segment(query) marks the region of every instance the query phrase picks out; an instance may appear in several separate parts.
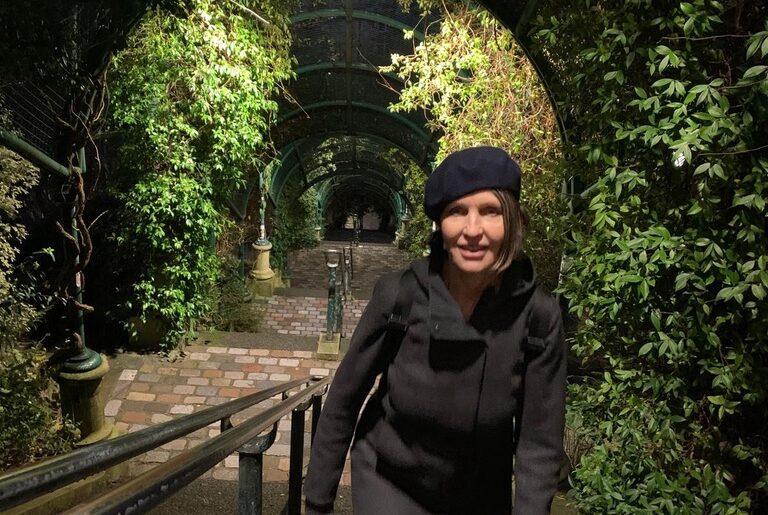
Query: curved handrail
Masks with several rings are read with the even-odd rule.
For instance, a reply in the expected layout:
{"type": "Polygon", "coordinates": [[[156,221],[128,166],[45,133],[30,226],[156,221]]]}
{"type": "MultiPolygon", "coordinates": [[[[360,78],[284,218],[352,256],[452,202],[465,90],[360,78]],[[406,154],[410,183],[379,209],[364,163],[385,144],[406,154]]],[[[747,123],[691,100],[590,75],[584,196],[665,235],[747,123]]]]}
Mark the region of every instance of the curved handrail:
{"type": "Polygon", "coordinates": [[[321,395],[331,378],[325,377],[321,379],[315,379],[315,384],[311,385],[261,413],[252,417],[233,428],[183,453],[95,499],[79,505],[64,513],[64,515],[105,514],[127,513],[148,510],[176,491],[182,488],[242,446],[254,439],[263,431],[280,420],[284,415],[295,409],[306,409],[308,400],[317,395],[321,395]]]}
{"type": "Polygon", "coordinates": [[[106,441],[78,449],[70,453],[23,468],[0,477],[0,512],[29,500],[40,494],[62,487],[100,471],[206,426],[216,421],[221,420],[273,396],[313,381],[324,381],[310,376],[285,383],[166,422],[152,426],[106,441]]]}

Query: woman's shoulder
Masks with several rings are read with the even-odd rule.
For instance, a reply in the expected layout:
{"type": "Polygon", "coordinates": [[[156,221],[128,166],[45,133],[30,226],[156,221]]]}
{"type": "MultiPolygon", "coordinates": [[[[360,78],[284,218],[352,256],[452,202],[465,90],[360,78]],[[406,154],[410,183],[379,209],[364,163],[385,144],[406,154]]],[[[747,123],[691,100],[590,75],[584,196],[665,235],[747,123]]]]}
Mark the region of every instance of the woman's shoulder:
{"type": "Polygon", "coordinates": [[[532,316],[538,318],[549,327],[558,320],[562,316],[560,304],[558,297],[552,293],[546,288],[540,285],[536,284],[530,301],[532,304],[532,316]]]}
{"type": "Polygon", "coordinates": [[[371,302],[376,302],[386,306],[392,306],[394,303],[401,288],[408,288],[414,290],[418,288],[423,288],[426,283],[428,274],[428,263],[425,257],[412,262],[407,266],[395,271],[385,273],[380,276],[375,285],[371,298],[371,302]]]}

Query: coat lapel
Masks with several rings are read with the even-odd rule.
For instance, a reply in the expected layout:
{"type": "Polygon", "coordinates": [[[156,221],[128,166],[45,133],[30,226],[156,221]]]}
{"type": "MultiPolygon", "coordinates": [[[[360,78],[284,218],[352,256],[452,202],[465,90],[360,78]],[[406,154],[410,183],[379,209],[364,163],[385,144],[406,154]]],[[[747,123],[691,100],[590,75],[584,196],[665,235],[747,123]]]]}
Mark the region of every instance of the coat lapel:
{"type": "Polygon", "coordinates": [[[434,271],[430,270],[429,275],[429,323],[431,339],[439,341],[477,341],[485,343],[485,339],[469,324],[464,321],[460,308],[449,292],[440,275],[434,271]]]}

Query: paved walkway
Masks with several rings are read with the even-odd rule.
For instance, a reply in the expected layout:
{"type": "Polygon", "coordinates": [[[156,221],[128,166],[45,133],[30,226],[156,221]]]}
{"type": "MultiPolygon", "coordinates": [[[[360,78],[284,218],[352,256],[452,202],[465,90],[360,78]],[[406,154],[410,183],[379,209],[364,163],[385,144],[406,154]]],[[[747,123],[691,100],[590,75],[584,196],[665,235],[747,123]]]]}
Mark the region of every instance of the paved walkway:
{"type": "MultiPolygon", "coordinates": [[[[107,394],[105,414],[122,431],[131,432],[238,398],[286,381],[312,375],[326,376],[336,370],[338,362],[317,359],[314,352],[302,350],[276,350],[253,348],[194,345],[186,348],[186,358],[172,363],[153,355],[124,355],[112,362],[121,369],[111,393],[107,394]]],[[[136,458],[131,463],[131,475],[137,475],[220,433],[219,424],[215,423],[136,458]]],[[[290,421],[287,415],[279,424],[276,441],[264,454],[264,481],[288,481],[290,421]]],[[[237,480],[237,455],[231,455],[202,477],[225,480],[237,480]]],[[[242,412],[231,421],[235,424],[281,401],[278,396],[242,412]]],[[[342,484],[349,484],[349,472],[347,468],[342,476],[342,484]]],[[[308,450],[310,422],[308,410],[306,424],[308,450]]]]}

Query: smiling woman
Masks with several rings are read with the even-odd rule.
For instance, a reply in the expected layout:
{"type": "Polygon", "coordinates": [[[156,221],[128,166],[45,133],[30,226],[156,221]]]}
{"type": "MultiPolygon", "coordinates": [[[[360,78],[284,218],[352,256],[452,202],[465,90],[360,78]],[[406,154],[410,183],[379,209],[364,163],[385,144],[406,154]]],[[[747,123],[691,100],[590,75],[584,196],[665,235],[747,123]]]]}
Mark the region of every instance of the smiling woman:
{"type": "Polygon", "coordinates": [[[355,514],[391,514],[463,513],[508,514],[512,511],[511,475],[514,467],[516,481],[515,513],[538,515],[548,514],[556,490],[562,454],[565,388],[565,345],[560,312],[556,301],[537,286],[532,261],[520,252],[527,221],[517,201],[520,190],[520,169],[504,150],[492,147],[473,147],[449,155],[430,176],[425,186],[424,212],[439,225],[429,258],[416,261],[405,271],[382,276],[354,334],[349,349],[336,374],[317,429],[305,485],[307,513],[330,513],[351,438],[353,505],[355,514]],[[377,390],[358,419],[361,406],[379,373],[383,374],[377,390]],[[390,321],[399,318],[407,327],[396,331],[390,321]]]}

